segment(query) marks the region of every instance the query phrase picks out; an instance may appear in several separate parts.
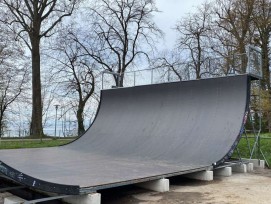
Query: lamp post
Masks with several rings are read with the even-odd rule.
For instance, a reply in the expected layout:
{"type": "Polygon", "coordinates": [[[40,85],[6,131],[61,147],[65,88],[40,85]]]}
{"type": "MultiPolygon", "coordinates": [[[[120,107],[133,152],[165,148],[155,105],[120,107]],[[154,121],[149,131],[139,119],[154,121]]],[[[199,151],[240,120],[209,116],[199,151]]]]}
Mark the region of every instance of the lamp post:
{"type": "Polygon", "coordinates": [[[55,134],[54,135],[56,139],[56,135],[57,123],[57,112],[59,106],[61,106],[57,104],[53,106],[55,106],[56,113],[55,118],[55,134]]]}

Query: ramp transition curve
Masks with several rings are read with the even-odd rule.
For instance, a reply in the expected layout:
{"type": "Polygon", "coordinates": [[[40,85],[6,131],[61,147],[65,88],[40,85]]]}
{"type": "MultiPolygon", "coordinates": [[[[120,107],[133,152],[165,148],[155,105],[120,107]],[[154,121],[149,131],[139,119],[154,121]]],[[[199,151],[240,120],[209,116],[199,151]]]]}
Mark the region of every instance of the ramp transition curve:
{"type": "Polygon", "coordinates": [[[0,150],[0,172],[7,177],[21,184],[38,190],[66,194],[80,194],[107,188],[124,185],[203,170],[222,162],[230,157],[239,140],[243,127],[243,122],[248,104],[250,85],[250,76],[245,75],[208,79],[151,85],[128,88],[122,88],[102,91],[100,107],[94,123],[84,135],[75,141],[65,146],[48,148],[6,150],[0,150]]]}

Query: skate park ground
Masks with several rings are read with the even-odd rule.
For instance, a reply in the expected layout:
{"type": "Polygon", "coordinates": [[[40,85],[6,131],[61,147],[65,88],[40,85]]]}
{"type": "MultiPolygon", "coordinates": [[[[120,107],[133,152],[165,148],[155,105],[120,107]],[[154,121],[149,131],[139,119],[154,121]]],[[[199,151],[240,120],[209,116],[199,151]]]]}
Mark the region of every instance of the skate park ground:
{"type": "MultiPolygon", "coordinates": [[[[102,203],[105,204],[199,204],[269,204],[271,200],[271,196],[270,192],[271,188],[271,169],[254,168],[254,171],[249,173],[235,173],[230,177],[215,177],[213,181],[200,181],[178,177],[170,179],[171,184],[170,187],[170,191],[165,193],[161,193],[150,191],[132,186],[124,186],[120,188],[116,188],[102,191],[102,203]]],[[[4,204],[4,198],[12,195],[8,193],[0,193],[0,204],[4,204]]]]}
{"type": "Polygon", "coordinates": [[[230,177],[215,177],[213,181],[201,181],[177,177],[177,178],[171,180],[170,191],[165,193],[158,193],[134,187],[124,187],[106,191],[102,193],[102,203],[105,204],[148,204],[212,204],[269,204],[271,201],[271,170],[267,169],[255,168],[253,172],[247,173],[235,173],[230,177]]]}

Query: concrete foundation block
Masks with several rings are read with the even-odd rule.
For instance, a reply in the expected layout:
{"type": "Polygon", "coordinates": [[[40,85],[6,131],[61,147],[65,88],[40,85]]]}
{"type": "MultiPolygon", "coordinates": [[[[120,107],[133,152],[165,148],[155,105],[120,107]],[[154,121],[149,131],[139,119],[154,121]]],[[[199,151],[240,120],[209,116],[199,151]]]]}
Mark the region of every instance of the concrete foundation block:
{"type": "Polygon", "coordinates": [[[254,167],[263,168],[265,168],[265,161],[264,160],[254,159],[241,159],[244,161],[251,163],[253,163],[254,167]]]}
{"type": "Polygon", "coordinates": [[[265,161],[264,160],[260,160],[259,168],[260,167],[261,168],[265,168],[265,161]]]}
{"type": "Polygon", "coordinates": [[[245,165],[247,165],[247,172],[252,172],[254,170],[254,166],[253,163],[249,163],[245,165]]]}
{"type": "Polygon", "coordinates": [[[159,180],[150,181],[136,184],[137,187],[138,185],[138,187],[154,191],[159,192],[165,192],[169,191],[169,179],[157,179],[159,180]]]}
{"type": "Polygon", "coordinates": [[[198,180],[207,181],[212,181],[213,179],[213,171],[200,171],[202,172],[197,172],[189,174],[184,175],[185,177],[198,180]]]}
{"type": "Polygon", "coordinates": [[[14,195],[4,198],[4,204],[23,204],[26,200],[23,199],[14,195]]]}
{"type": "Polygon", "coordinates": [[[74,196],[66,198],[61,199],[67,203],[72,204],[101,204],[101,194],[99,193],[95,193],[91,194],[83,195],[74,196]]]}
{"type": "Polygon", "coordinates": [[[247,173],[247,165],[245,164],[240,164],[232,166],[232,170],[233,172],[242,173],[247,173]]]}
{"type": "Polygon", "coordinates": [[[215,169],[214,172],[215,177],[216,176],[220,176],[227,177],[232,176],[232,168],[230,167],[223,167],[225,168],[215,169]]]}

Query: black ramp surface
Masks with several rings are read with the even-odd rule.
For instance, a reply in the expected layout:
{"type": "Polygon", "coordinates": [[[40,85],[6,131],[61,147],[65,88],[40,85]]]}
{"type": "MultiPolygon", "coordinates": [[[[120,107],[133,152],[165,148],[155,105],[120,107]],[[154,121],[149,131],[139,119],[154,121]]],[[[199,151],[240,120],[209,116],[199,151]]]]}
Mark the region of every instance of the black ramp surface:
{"type": "Polygon", "coordinates": [[[172,175],[176,175],[205,169],[216,163],[222,162],[230,156],[240,137],[240,133],[243,128],[243,120],[248,104],[250,77],[246,75],[171,83],[107,90],[102,91],[99,112],[92,127],[80,138],[72,143],[61,147],[37,149],[7,150],[0,150],[0,171],[4,174],[16,181],[34,188],[46,191],[70,194],[78,194],[86,190],[95,190],[147,180],[172,175]]]}

